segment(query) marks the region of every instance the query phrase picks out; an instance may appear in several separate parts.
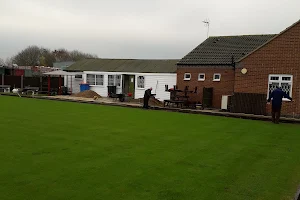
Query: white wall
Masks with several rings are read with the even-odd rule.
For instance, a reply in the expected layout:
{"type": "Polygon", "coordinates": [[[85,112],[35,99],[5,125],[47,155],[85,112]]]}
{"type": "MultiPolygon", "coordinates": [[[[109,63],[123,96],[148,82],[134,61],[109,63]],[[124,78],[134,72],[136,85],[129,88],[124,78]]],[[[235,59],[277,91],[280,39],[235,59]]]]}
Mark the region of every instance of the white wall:
{"type": "MultiPolygon", "coordinates": [[[[107,89],[108,83],[108,75],[122,75],[121,73],[117,73],[101,72],[90,71],[86,71],[85,73],[84,71],[83,78],[84,82],[87,82],[87,74],[95,74],[104,75],[104,85],[102,86],[94,86],[90,85],[90,89],[94,91],[99,94],[99,95],[103,97],[107,97],[108,95],[108,87],[107,89]]],[[[122,93],[122,84],[121,87],[117,87],[117,93],[122,93]]],[[[122,82],[122,76],[121,78],[121,84],[122,82]]]]}
{"type": "Polygon", "coordinates": [[[71,88],[71,80],[72,82],[72,93],[79,93],[80,91],[80,83],[82,83],[83,79],[75,78],[75,76],[64,76],[64,86],[70,88],[71,88]]]}
{"type": "Polygon", "coordinates": [[[151,88],[151,86],[153,90],[152,91],[153,94],[156,94],[156,98],[161,101],[170,99],[170,93],[165,91],[165,85],[168,85],[168,88],[172,88],[175,84],[176,86],[176,74],[161,74],[157,73],[159,74],[143,74],[143,75],[145,78],[145,87],[146,88],[142,89],[137,88],[137,77],[141,75],[136,76],[135,87],[135,97],[136,99],[141,98],[143,98],[145,90],[151,88]]]}
{"type": "MultiPolygon", "coordinates": [[[[96,92],[100,95],[104,97],[107,97],[108,92],[107,88],[108,84],[108,75],[135,75],[135,99],[142,98],[143,98],[145,90],[151,87],[153,88],[152,93],[156,93],[156,98],[160,100],[160,101],[167,100],[171,97],[169,92],[165,92],[165,85],[168,85],[169,88],[172,88],[175,84],[176,86],[176,73],[171,74],[157,73],[136,73],[128,72],[130,73],[120,72],[103,72],[89,71],[85,71],[83,75],[83,81],[86,82],[87,78],[86,74],[100,74],[104,75],[104,85],[102,86],[90,86],[91,90],[95,91],[96,92]],[[144,76],[145,78],[145,88],[141,89],[137,88],[137,77],[140,76],[144,76]]],[[[121,87],[117,87],[117,93],[122,93],[122,85],[121,87]]],[[[123,81],[122,79],[121,82],[123,81]]]]}

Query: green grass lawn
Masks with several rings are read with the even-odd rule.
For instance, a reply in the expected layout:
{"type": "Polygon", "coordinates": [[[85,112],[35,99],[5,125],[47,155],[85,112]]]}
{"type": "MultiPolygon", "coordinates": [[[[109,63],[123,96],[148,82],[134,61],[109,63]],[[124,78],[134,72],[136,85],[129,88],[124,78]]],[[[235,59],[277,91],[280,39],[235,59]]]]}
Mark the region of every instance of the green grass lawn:
{"type": "Polygon", "coordinates": [[[253,121],[228,118],[156,111],[73,103],[0,96],[1,113],[0,118],[0,200],[89,200],[93,199],[114,200],[194,200],[216,200],[289,200],[293,198],[300,183],[300,126],[289,124],[275,125],[269,122],[253,121]]]}

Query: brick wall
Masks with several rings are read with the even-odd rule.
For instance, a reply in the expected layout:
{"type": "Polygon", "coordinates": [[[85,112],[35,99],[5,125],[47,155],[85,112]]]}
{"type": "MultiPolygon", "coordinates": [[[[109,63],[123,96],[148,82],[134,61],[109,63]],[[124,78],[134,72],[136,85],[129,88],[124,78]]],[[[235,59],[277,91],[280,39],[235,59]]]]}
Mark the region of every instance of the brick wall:
{"type": "MultiPolygon", "coordinates": [[[[234,90],[235,92],[256,93],[266,94],[268,91],[268,80],[269,74],[289,74],[293,75],[293,81],[292,96],[295,102],[284,102],[282,112],[283,115],[300,115],[300,22],[276,38],[237,64],[237,69],[235,75],[235,83],[234,90]],[[240,70],[245,67],[248,70],[247,74],[243,75],[240,70]]],[[[268,113],[270,113],[270,106],[266,106],[268,113]]]]}
{"type": "Polygon", "coordinates": [[[198,89],[198,93],[190,95],[192,101],[198,101],[202,102],[203,94],[203,87],[208,87],[206,88],[213,87],[213,108],[221,108],[221,99],[222,95],[230,95],[233,93],[234,81],[234,71],[232,67],[228,66],[181,66],[177,68],[177,84],[178,88],[184,90],[185,86],[189,86],[189,90],[193,90],[197,85],[198,89]],[[217,82],[213,82],[213,77],[214,73],[221,73],[221,81],[217,82]],[[198,81],[198,73],[205,73],[205,81],[198,81]],[[184,73],[191,73],[191,80],[187,81],[184,80],[184,73]]]}

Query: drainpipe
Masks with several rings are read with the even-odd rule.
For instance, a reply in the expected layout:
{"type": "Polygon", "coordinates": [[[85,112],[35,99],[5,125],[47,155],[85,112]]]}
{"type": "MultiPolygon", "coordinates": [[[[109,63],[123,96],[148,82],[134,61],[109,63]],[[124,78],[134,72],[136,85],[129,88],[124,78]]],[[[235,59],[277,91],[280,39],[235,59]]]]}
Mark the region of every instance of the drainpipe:
{"type": "Polygon", "coordinates": [[[233,54],[231,60],[233,68],[235,71],[235,66],[234,57],[233,54]]]}
{"type": "MultiPolygon", "coordinates": [[[[232,65],[234,74],[233,81],[233,90],[232,95],[234,95],[235,86],[235,82],[236,70],[236,64],[234,60],[234,56],[232,54],[231,61],[232,65]]],[[[230,104],[229,109],[230,112],[231,110],[231,108],[232,104],[230,104]]]]}
{"type": "Polygon", "coordinates": [[[234,56],[232,54],[231,60],[231,64],[233,68],[234,73],[233,86],[233,94],[234,92],[235,87],[235,83],[236,69],[236,64],[234,60],[234,56]]]}

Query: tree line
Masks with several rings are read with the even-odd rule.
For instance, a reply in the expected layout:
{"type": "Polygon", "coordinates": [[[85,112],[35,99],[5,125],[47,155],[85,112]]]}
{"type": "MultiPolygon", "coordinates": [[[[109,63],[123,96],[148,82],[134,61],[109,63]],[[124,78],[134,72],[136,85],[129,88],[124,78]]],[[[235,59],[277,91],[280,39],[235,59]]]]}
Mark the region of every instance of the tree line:
{"type": "Polygon", "coordinates": [[[20,66],[46,66],[53,67],[53,63],[55,62],[72,61],[77,61],[88,58],[97,58],[97,55],[82,52],[77,50],[69,51],[63,48],[52,50],[46,48],[35,46],[28,46],[28,47],[19,52],[14,56],[5,60],[0,58],[0,65],[9,65],[16,64],[20,66]]]}

